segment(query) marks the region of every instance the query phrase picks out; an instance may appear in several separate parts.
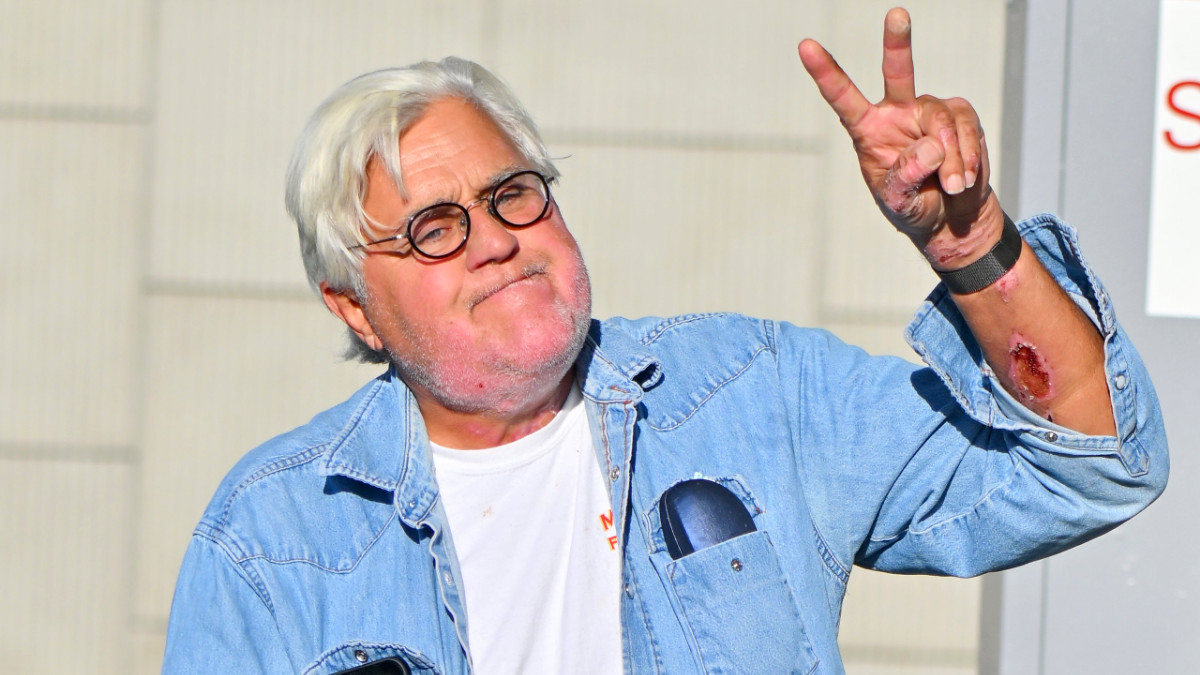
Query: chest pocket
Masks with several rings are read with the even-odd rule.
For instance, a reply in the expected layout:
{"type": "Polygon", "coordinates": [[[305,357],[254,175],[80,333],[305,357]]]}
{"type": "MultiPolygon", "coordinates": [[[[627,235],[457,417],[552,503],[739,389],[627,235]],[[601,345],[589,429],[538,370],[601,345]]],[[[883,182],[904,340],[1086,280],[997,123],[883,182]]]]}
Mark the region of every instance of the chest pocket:
{"type": "MultiPolygon", "coordinates": [[[[706,547],[665,563],[663,569],[682,610],[682,619],[694,640],[706,673],[812,673],[819,662],[804,630],[794,597],[767,531],[752,531],[706,547]]],[[[743,503],[750,514],[762,514],[752,496],[738,477],[716,479],[743,503]]],[[[653,533],[653,546],[659,556],[667,555],[657,501],[647,514],[653,533]]]]}
{"type": "Polygon", "coordinates": [[[766,532],[753,532],[692,553],[667,565],[667,573],[685,613],[685,619],[696,641],[707,672],[749,673],[810,673],[818,662],[804,633],[794,600],[766,532]]]}
{"type": "Polygon", "coordinates": [[[365,643],[359,642],[342,645],[324,654],[318,661],[302,671],[302,675],[335,675],[346,672],[356,675],[408,675],[435,675],[439,672],[432,663],[419,654],[399,645],[365,643]],[[389,659],[397,659],[404,665],[380,663],[389,659]]]}

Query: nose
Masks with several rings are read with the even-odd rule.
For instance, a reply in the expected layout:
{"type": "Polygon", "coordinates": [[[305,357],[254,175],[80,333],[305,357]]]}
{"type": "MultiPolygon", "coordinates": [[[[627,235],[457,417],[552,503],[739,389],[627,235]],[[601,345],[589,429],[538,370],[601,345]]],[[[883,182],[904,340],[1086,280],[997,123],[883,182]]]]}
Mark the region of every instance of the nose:
{"type": "Polygon", "coordinates": [[[473,269],[495,262],[502,262],[512,257],[519,249],[519,243],[515,232],[494,216],[486,206],[487,199],[480,199],[467,206],[468,213],[480,204],[485,206],[471,215],[471,229],[466,245],[465,255],[468,266],[473,269]]]}

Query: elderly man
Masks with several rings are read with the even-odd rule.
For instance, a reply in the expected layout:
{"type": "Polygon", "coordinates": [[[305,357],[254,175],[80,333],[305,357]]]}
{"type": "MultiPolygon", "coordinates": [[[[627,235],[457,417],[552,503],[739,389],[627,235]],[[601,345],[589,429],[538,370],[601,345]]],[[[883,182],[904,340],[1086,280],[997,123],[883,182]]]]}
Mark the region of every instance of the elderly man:
{"type": "Polygon", "coordinates": [[[930,367],[866,355],[820,331],[732,315],[592,321],[586,267],[550,191],[557,173],[531,121],[510,92],[481,67],[455,59],[372,73],[345,84],[318,109],[299,142],[289,173],[287,206],[298,223],[308,275],[329,308],[350,329],[358,356],[391,366],[346,402],[251,452],[227,477],[194,533],[176,593],[166,651],[167,672],[597,672],[842,672],[835,634],[851,565],[904,573],[972,575],[1025,563],[1086,541],[1134,515],[1159,495],[1167,476],[1165,437],[1153,389],[1095,277],[1079,258],[1074,233],[1050,216],[1012,225],[991,190],[986,146],[974,110],[964,100],[915,97],[908,14],[893,9],[884,26],[885,99],[871,105],[819,44],[801,42],[800,59],[854,140],[865,180],[888,220],[920,249],[943,280],[910,327],[910,340],[930,367]]]}

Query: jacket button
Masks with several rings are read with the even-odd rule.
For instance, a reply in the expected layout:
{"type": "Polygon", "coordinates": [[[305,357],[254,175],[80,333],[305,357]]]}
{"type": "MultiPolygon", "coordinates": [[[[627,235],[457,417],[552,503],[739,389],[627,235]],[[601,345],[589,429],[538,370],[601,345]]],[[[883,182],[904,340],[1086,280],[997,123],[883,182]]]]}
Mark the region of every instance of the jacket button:
{"type": "Polygon", "coordinates": [[[1058,440],[1058,434],[1053,431],[1047,431],[1044,435],[1045,441],[1053,443],[1058,440]]]}
{"type": "Polygon", "coordinates": [[[354,650],[354,658],[360,663],[366,663],[368,659],[368,656],[366,652],[362,650],[354,650]]]}
{"type": "Polygon", "coordinates": [[[1122,373],[1115,376],[1113,380],[1115,388],[1120,391],[1124,389],[1127,385],[1127,377],[1122,373]]]}
{"type": "Polygon", "coordinates": [[[743,565],[740,559],[735,558],[731,560],[731,567],[735,572],[739,572],[743,569],[743,565]]]}
{"type": "Polygon", "coordinates": [[[610,479],[613,481],[617,481],[620,475],[620,467],[614,466],[610,471],[610,479]]]}

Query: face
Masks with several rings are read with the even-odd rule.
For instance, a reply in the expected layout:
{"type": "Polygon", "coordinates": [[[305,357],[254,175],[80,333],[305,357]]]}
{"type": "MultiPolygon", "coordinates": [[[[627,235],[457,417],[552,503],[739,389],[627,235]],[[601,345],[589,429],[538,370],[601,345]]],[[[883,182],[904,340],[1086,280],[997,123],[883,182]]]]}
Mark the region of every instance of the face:
{"type": "MultiPolygon", "coordinates": [[[[341,311],[331,306],[372,348],[385,347],[417,399],[460,412],[506,412],[529,407],[531,400],[557,387],[570,369],[586,335],[590,317],[590,285],[577,244],[567,230],[556,204],[543,220],[522,229],[509,229],[492,217],[482,205],[470,209],[471,231],[465,247],[449,259],[429,261],[410,254],[368,252],[362,265],[367,297],[361,304],[341,295],[341,311]]],[[[431,104],[424,115],[400,138],[400,160],[408,199],[401,197],[384,169],[375,161],[368,165],[364,210],[382,229],[369,235],[389,236],[404,227],[410,214],[437,202],[471,203],[499,179],[529,165],[486,115],[460,99],[445,99],[431,104]]]]}

